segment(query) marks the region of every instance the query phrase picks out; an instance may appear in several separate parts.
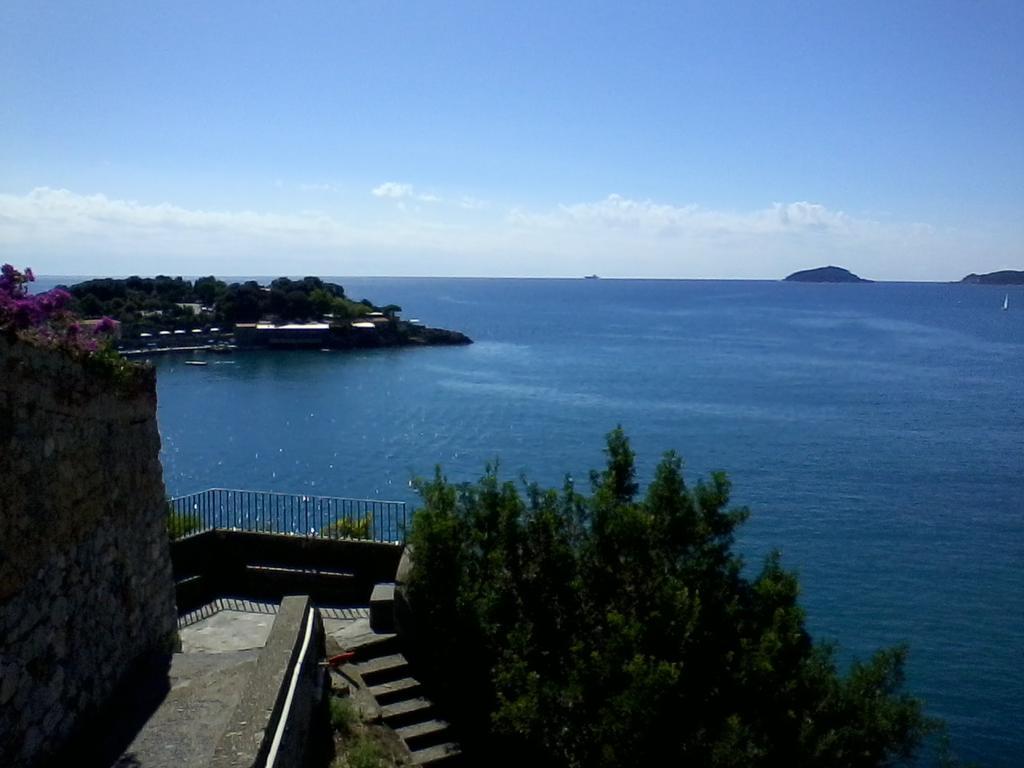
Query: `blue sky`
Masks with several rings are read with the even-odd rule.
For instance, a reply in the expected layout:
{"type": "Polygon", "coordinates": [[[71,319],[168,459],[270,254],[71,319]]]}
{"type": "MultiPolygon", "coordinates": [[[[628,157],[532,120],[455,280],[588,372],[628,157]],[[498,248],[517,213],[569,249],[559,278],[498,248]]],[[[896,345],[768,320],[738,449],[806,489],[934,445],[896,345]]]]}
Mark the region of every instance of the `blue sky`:
{"type": "Polygon", "coordinates": [[[967,272],[1024,266],[1024,4],[1016,2],[459,3],[51,2],[7,0],[0,8],[0,257],[51,274],[176,274],[491,275],[775,278],[796,269],[834,262],[879,279],[957,279],[967,272]]]}

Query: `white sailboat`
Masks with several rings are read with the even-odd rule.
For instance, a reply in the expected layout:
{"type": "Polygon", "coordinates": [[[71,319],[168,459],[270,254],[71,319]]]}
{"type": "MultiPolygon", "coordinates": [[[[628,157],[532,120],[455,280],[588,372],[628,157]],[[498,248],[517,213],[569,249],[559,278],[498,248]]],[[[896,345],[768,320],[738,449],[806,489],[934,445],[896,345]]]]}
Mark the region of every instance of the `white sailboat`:
{"type": "Polygon", "coordinates": [[[1005,311],[1009,310],[1008,309],[1008,294],[1004,295],[1004,300],[1002,308],[1005,311]]]}

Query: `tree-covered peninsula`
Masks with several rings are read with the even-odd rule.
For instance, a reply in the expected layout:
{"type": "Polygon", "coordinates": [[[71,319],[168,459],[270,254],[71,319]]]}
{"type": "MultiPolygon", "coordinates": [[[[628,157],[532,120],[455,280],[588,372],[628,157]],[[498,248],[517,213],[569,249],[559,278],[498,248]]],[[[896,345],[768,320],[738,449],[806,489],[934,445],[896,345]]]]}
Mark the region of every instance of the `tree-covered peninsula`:
{"type": "Polygon", "coordinates": [[[414,515],[410,540],[414,556],[406,593],[417,640],[417,660],[468,748],[478,750],[488,765],[581,768],[669,765],[870,767],[908,762],[938,723],[924,715],[921,702],[902,690],[906,648],[893,646],[840,672],[833,646],[813,640],[806,628],[798,580],[774,552],[751,577],[733,546],[735,532],[749,513],[729,506],[730,484],[722,472],[689,487],[684,481],[679,457],[666,453],[644,495],[639,494],[632,449],[620,428],[607,436],[607,468],[591,475],[592,495],[580,494],[569,480],[561,491],[501,481],[493,468],[476,484],[452,485],[439,474],[419,486],[425,504],[414,515]]]}
{"type": "Polygon", "coordinates": [[[470,343],[470,339],[460,332],[426,327],[400,317],[401,307],[391,304],[379,306],[366,299],[355,300],[347,296],[343,286],[311,276],[296,280],[281,276],[265,286],[256,281],[228,283],[211,276],[191,280],[169,276],[145,277],[135,276],[123,279],[105,278],[89,280],[69,287],[73,310],[84,318],[111,317],[120,323],[122,347],[138,346],[142,339],[149,345],[174,346],[196,337],[222,339],[235,332],[248,345],[305,346],[311,344],[336,348],[470,343]],[[287,328],[287,334],[277,332],[287,328]]]}

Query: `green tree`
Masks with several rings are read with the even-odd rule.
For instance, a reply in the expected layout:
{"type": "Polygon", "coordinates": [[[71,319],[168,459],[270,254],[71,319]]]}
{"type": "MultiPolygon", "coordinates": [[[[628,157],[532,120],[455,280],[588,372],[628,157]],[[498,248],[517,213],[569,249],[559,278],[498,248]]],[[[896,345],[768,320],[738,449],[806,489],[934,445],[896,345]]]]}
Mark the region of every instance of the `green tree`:
{"type": "Polygon", "coordinates": [[[78,300],[77,307],[77,311],[82,317],[91,318],[102,316],[103,312],[103,306],[99,300],[93,294],[85,294],[82,298],[78,300]]]}
{"type": "Polygon", "coordinates": [[[745,577],[742,559],[733,551],[734,532],[749,513],[729,507],[730,485],[724,473],[687,487],[678,455],[666,453],[643,497],[639,496],[633,452],[621,428],[608,434],[606,469],[591,476],[593,493],[585,497],[567,480],[560,492],[501,481],[496,467],[489,467],[478,484],[453,486],[439,473],[419,486],[424,504],[414,517],[410,540],[415,553],[409,593],[418,624],[423,671],[469,745],[486,744],[495,764],[531,763],[540,766],[636,766],[674,763],[713,766],[876,766],[911,758],[935,723],[923,715],[920,702],[902,692],[905,648],[885,649],[841,676],[831,647],[814,643],[806,630],[797,577],[783,568],[778,552],[770,555],[755,578],[745,577]]]}
{"type": "Polygon", "coordinates": [[[283,319],[290,320],[307,320],[313,312],[313,308],[308,295],[300,290],[292,290],[285,296],[286,302],[285,307],[282,313],[283,319]]]}
{"type": "Polygon", "coordinates": [[[314,312],[318,316],[322,316],[332,312],[332,309],[335,302],[335,297],[328,291],[322,288],[317,288],[310,292],[309,298],[310,304],[314,312]]]}
{"type": "Polygon", "coordinates": [[[206,306],[213,306],[218,296],[222,295],[226,288],[225,284],[212,276],[198,278],[195,282],[193,288],[193,292],[196,299],[202,304],[206,306]]]}

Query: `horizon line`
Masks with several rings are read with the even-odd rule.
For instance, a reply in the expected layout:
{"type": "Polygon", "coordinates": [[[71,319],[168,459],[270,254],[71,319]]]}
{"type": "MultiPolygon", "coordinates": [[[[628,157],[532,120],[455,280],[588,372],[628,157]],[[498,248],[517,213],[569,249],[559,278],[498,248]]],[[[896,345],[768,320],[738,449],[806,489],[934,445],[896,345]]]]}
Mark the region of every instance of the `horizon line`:
{"type": "MultiPolygon", "coordinates": [[[[94,279],[127,279],[131,277],[150,278],[167,277],[193,280],[211,276],[221,281],[249,279],[277,279],[282,277],[301,280],[307,277],[346,279],[373,279],[377,280],[396,279],[441,280],[547,280],[578,281],[587,280],[589,276],[579,275],[555,276],[520,275],[379,275],[335,274],[303,275],[296,273],[283,275],[251,274],[218,275],[214,274],[170,274],[162,272],[151,274],[114,274],[110,275],[39,273],[36,278],[55,279],[62,278],[83,280],[94,279]]],[[[650,277],[615,275],[608,276],[600,275],[596,279],[606,281],[715,282],[796,282],[824,284],[854,284],[843,281],[790,281],[783,277],[650,277]]],[[[963,284],[964,279],[933,280],[911,279],[882,279],[864,278],[856,284],[885,283],[910,284],[963,284]]],[[[1008,269],[995,271],[1017,271],[1008,269]]],[[[966,283],[974,286],[980,283],[966,283]]]]}

